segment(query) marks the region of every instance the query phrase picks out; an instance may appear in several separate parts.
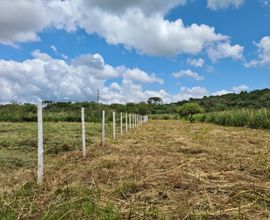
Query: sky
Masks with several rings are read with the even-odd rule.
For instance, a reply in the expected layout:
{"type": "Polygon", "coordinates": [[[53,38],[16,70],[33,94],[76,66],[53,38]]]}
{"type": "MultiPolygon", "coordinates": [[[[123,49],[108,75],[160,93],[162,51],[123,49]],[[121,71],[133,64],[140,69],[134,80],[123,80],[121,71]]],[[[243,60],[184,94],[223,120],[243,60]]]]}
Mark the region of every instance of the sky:
{"type": "Polygon", "coordinates": [[[162,98],[165,103],[177,102],[185,99],[214,95],[269,88],[270,80],[270,0],[128,0],[0,0],[0,103],[7,103],[13,101],[20,103],[29,102],[34,103],[42,101],[95,101],[99,89],[102,103],[122,103],[147,101],[148,98],[155,96],[162,98]]]}

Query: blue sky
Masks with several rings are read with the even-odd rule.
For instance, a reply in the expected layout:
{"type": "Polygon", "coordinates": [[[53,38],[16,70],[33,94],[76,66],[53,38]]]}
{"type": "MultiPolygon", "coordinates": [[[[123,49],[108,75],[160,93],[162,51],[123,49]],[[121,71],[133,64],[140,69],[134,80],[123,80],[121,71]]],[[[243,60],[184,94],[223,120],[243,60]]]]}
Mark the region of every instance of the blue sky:
{"type": "Polygon", "coordinates": [[[101,90],[101,98],[104,103],[120,103],[145,101],[152,96],[159,96],[166,102],[174,102],[193,97],[201,97],[207,95],[214,95],[268,88],[270,83],[269,69],[270,65],[270,0],[170,0],[166,1],[160,0],[133,0],[129,1],[119,0],[112,1],[106,0],[67,0],[63,1],[57,0],[46,1],[42,0],[16,0],[12,3],[8,0],[1,0],[0,8],[0,103],[6,103],[12,100],[19,102],[36,102],[42,100],[65,101],[92,101],[96,99],[96,90],[101,90]]]}

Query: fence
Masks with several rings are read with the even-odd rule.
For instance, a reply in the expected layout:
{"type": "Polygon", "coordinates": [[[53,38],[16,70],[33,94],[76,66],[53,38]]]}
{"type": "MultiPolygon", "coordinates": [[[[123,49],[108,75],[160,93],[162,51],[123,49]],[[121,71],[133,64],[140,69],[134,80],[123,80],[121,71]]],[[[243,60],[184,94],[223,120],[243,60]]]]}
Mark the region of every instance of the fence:
{"type": "MultiPolygon", "coordinates": [[[[44,168],[43,159],[43,123],[42,108],[42,104],[38,104],[37,106],[38,114],[38,170],[37,183],[40,185],[44,184],[43,183],[43,166],[44,168]]],[[[141,115],[130,113],[128,118],[128,113],[125,113],[125,123],[123,123],[123,114],[121,111],[120,116],[120,136],[123,136],[123,124],[125,124],[125,129],[126,133],[130,130],[134,129],[148,121],[148,116],[146,115],[141,115]]],[[[82,154],[83,158],[86,158],[87,154],[86,144],[86,140],[85,115],[85,108],[82,108],[81,111],[82,136],[82,154]]],[[[106,113],[104,109],[102,112],[102,118],[101,145],[106,147],[106,113]]],[[[115,111],[112,114],[112,128],[113,138],[114,142],[117,138],[116,127],[116,119],[117,115],[115,111]]]]}

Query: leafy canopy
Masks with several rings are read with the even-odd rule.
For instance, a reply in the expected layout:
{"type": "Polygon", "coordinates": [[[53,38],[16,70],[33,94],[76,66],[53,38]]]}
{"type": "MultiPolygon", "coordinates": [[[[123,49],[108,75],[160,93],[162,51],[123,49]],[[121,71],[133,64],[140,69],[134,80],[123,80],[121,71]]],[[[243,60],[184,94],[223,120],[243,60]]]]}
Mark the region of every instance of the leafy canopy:
{"type": "Polygon", "coordinates": [[[204,110],[199,104],[195,103],[187,103],[185,104],[178,109],[178,112],[180,116],[189,116],[190,122],[192,122],[192,117],[194,114],[203,113],[204,111],[204,110]]]}
{"type": "Polygon", "coordinates": [[[162,100],[160,97],[150,97],[147,101],[148,104],[153,104],[157,105],[158,104],[162,104],[163,101],[162,100]]]}

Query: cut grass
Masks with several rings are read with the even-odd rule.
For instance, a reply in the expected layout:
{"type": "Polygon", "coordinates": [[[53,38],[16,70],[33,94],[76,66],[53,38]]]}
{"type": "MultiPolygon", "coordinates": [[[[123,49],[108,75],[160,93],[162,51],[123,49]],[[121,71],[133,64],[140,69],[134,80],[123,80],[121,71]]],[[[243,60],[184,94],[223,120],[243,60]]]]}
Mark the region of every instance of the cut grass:
{"type": "Polygon", "coordinates": [[[137,185],[134,181],[128,180],[130,181],[126,181],[122,183],[121,184],[116,190],[116,191],[117,194],[120,198],[125,199],[131,196],[131,195],[136,193],[139,192],[139,188],[138,183],[137,185]]]}
{"type": "MultiPolygon", "coordinates": [[[[30,143],[34,140],[36,124],[5,124],[5,133],[1,125],[0,140],[6,139],[6,145],[1,147],[1,151],[5,152],[1,162],[5,168],[1,168],[0,184],[2,195],[0,201],[1,217],[8,219],[20,218],[27,219],[129,219],[270,219],[270,132],[266,130],[256,130],[244,128],[222,127],[218,125],[177,121],[158,121],[151,121],[114,142],[109,139],[106,147],[100,147],[98,131],[89,144],[87,158],[83,160],[80,149],[80,123],[50,124],[50,135],[45,145],[47,149],[51,145],[61,146],[65,143],[69,145],[73,151],[62,151],[55,154],[45,154],[44,186],[40,188],[36,186],[36,163],[32,161],[32,165],[27,164],[31,159],[36,158],[36,148],[29,146],[25,149],[21,149],[24,145],[15,145],[23,140],[30,143]],[[12,155],[26,161],[25,165],[15,167],[4,160],[12,155]],[[26,139],[16,134],[16,129],[23,133],[28,129],[30,133],[25,135],[26,139]],[[9,143],[10,134],[14,134],[14,140],[9,143]],[[72,135],[76,130],[78,134],[72,135]]],[[[91,132],[96,132],[93,127],[91,132]]]]}
{"type": "Polygon", "coordinates": [[[79,186],[67,186],[61,189],[56,190],[54,193],[50,193],[37,187],[35,183],[28,182],[19,189],[18,189],[11,194],[6,193],[2,196],[0,204],[0,213],[1,219],[9,219],[11,220],[16,218],[21,219],[48,219],[52,220],[69,219],[111,219],[116,220],[121,218],[120,212],[111,204],[108,204],[103,207],[96,203],[100,194],[92,190],[91,188],[79,186]],[[39,211],[41,205],[43,212],[39,211]]]}

